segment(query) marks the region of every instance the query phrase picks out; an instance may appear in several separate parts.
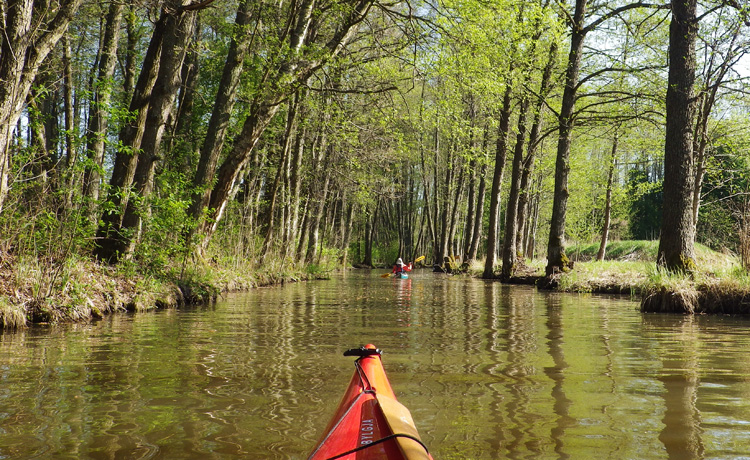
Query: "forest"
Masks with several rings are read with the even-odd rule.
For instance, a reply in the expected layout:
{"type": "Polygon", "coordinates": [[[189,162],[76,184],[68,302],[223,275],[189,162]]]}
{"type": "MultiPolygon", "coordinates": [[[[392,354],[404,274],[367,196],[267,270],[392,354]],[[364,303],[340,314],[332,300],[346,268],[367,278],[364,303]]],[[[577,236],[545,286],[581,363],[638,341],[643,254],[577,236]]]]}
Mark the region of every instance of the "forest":
{"type": "Polygon", "coordinates": [[[399,256],[411,261],[423,254],[429,264],[479,268],[482,278],[512,279],[532,260],[542,260],[547,278],[572,268],[566,246],[598,243],[597,260],[605,259],[607,243],[616,240],[659,240],[657,264],[670,272],[697,271],[694,244],[737,256],[745,270],[750,269],[750,58],[750,21],[746,4],[731,0],[664,2],[578,0],[474,1],[289,0],[270,3],[258,0],[134,0],[119,2],[84,0],[10,0],[3,3],[0,60],[0,246],[3,263],[3,323],[8,324],[12,305],[43,311],[50,294],[87,289],[75,276],[76,264],[91,263],[146,277],[186,281],[203,267],[276,274],[313,273],[339,266],[388,266],[399,256]],[[26,297],[13,292],[22,284],[26,297]]]}

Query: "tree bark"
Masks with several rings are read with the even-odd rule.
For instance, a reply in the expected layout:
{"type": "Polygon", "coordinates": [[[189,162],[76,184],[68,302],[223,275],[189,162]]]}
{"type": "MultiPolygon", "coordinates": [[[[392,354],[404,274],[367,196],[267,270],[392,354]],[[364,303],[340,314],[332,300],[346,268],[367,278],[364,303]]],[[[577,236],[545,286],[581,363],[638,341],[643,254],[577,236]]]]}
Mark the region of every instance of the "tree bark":
{"type": "Polygon", "coordinates": [[[9,192],[13,132],[22,114],[27,97],[41,65],[65,33],[70,22],[77,12],[82,0],[61,0],[48,9],[35,11],[33,0],[7,0],[3,8],[3,32],[0,36],[0,83],[0,122],[0,213],[9,192]]]}
{"type": "MultiPolygon", "coordinates": [[[[122,127],[119,134],[119,141],[122,147],[118,150],[115,158],[108,197],[111,206],[102,214],[97,232],[97,246],[94,250],[94,255],[100,260],[115,262],[118,257],[117,253],[125,248],[126,242],[120,241],[116,235],[121,229],[123,215],[129,201],[133,179],[140,154],[140,148],[146,121],[150,98],[156,81],[167,19],[167,15],[163,13],[155,25],[151,40],[142,64],[140,73],[134,88],[128,111],[135,114],[134,120],[122,127]]],[[[129,35],[129,44],[133,36],[129,35]]],[[[129,82],[126,78],[125,83],[129,82]]]]}
{"type": "MultiPolygon", "coordinates": [[[[324,168],[321,172],[323,176],[321,188],[317,192],[315,205],[310,223],[308,246],[305,261],[308,265],[314,262],[319,241],[320,225],[323,215],[328,194],[331,174],[329,168],[324,168]]],[[[325,157],[330,158],[330,153],[325,157]]]]}
{"type": "MultiPolygon", "coordinates": [[[[304,121],[304,110],[302,106],[305,99],[304,93],[301,93],[296,96],[302,113],[300,123],[301,129],[297,132],[291,162],[290,193],[291,212],[288,236],[285,246],[290,249],[294,249],[294,244],[299,235],[302,180],[302,160],[304,155],[305,145],[307,134],[307,127],[304,121]]],[[[291,255],[291,251],[287,251],[287,255],[291,255]]]]}
{"type": "Polygon", "coordinates": [[[517,253],[516,243],[517,233],[517,216],[519,208],[519,202],[521,186],[523,156],[524,158],[527,113],[529,104],[528,96],[524,95],[520,108],[517,127],[517,132],[512,169],[511,182],[506,213],[504,240],[502,255],[503,257],[502,270],[501,274],[504,279],[510,278],[514,273],[516,267],[517,253]]]}
{"type": "Polygon", "coordinates": [[[448,239],[451,244],[449,244],[449,255],[455,260],[457,251],[453,250],[454,243],[458,243],[456,237],[456,233],[458,218],[459,204],[463,201],[461,198],[463,194],[463,189],[465,180],[466,172],[463,167],[459,167],[459,176],[457,180],[457,184],[455,186],[455,190],[453,202],[451,207],[451,211],[448,235],[448,239]]]}
{"type": "Polygon", "coordinates": [[[530,257],[527,250],[527,236],[530,232],[526,231],[529,225],[529,217],[531,210],[529,205],[530,199],[530,183],[535,164],[543,118],[546,100],[552,87],[551,78],[557,58],[558,46],[557,42],[553,42],[550,46],[547,63],[544,68],[534,112],[534,118],[531,127],[526,155],[523,162],[518,210],[517,239],[517,252],[530,257]]]}
{"type": "Polygon", "coordinates": [[[559,125],[559,135],[557,149],[553,205],[547,251],[547,265],[545,271],[547,276],[551,276],[555,272],[564,270],[568,264],[564,251],[565,224],[569,192],[568,188],[569,160],[572,130],[574,123],[573,115],[576,99],[581,59],[586,31],[583,26],[587,4],[587,0],[576,0],[571,37],[571,43],[565,80],[565,84],[558,121],[559,125]]]}
{"type": "MultiPolygon", "coordinates": [[[[73,75],[71,61],[71,48],[66,36],[63,40],[64,51],[63,60],[63,97],[65,140],[65,173],[69,179],[64,183],[68,188],[67,193],[69,197],[72,197],[73,173],[73,167],[77,162],[74,130],[76,125],[73,95],[73,75]]],[[[72,200],[69,198],[65,201],[68,208],[72,207],[72,200]]]]}
{"type": "Polygon", "coordinates": [[[694,227],[692,217],[692,206],[694,187],[694,177],[693,133],[696,105],[694,94],[696,60],[695,45],[698,29],[698,24],[696,16],[697,0],[685,0],[672,3],[672,19],[670,25],[669,71],[666,99],[666,126],[664,172],[664,202],[670,205],[663,207],[660,239],[657,260],[659,266],[670,271],[692,271],[696,268],[694,260],[694,227]]]}
{"type": "Polygon", "coordinates": [[[616,158],[618,143],[618,134],[616,133],[613,140],[608,177],[604,216],[604,220],[600,244],[596,259],[598,261],[604,260],[609,234],[611,220],[612,196],[613,181],[616,162],[616,158]]]}
{"type": "Polygon", "coordinates": [[[466,255],[466,262],[470,263],[477,258],[479,244],[481,237],[483,222],[484,206],[486,189],[487,161],[487,151],[489,139],[489,129],[485,125],[484,132],[482,150],[483,157],[481,163],[479,174],[479,182],[475,207],[475,217],[473,223],[473,227],[471,230],[471,243],[466,255]]]}
{"type": "Polygon", "coordinates": [[[175,167],[188,169],[192,169],[189,156],[195,149],[196,138],[194,134],[194,111],[199,82],[200,66],[201,31],[200,16],[196,15],[193,35],[187,45],[188,49],[181,70],[181,84],[178,95],[176,108],[169,137],[170,141],[167,150],[175,162],[175,167]]]}
{"type": "Polygon", "coordinates": [[[498,136],[496,146],[495,159],[495,163],[491,193],[489,224],[487,243],[487,251],[485,265],[482,277],[486,279],[494,278],[494,268],[497,250],[497,244],[499,237],[498,232],[500,208],[500,199],[501,187],[507,154],[507,142],[510,126],[511,102],[512,86],[508,85],[504,97],[498,128],[498,136]]]}
{"type": "Polygon", "coordinates": [[[154,186],[154,175],[167,122],[173,110],[176,96],[181,80],[181,69],[188,43],[195,25],[196,11],[183,9],[179,0],[165,8],[162,45],[157,73],[149,99],[145,104],[148,108],[144,117],[144,124],[137,145],[142,149],[137,158],[132,182],[141,200],[128,200],[124,210],[121,224],[108,228],[107,234],[100,239],[96,255],[101,260],[116,262],[122,257],[131,255],[135,244],[140,237],[142,218],[147,211],[139,201],[149,199],[154,186]]]}
{"type": "Polygon", "coordinates": [[[86,152],[89,162],[84,172],[83,185],[83,195],[88,201],[88,218],[95,224],[97,210],[96,205],[100,194],[110,105],[112,96],[111,80],[113,76],[117,62],[117,49],[119,40],[121,19],[124,6],[123,2],[111,2],[106,18],[97,73],[92,90],[92,101],[89,107],[88,123],[85,135],[86,152]]]}
{"type": "Polygon", "coordinates": [[[477,175],[477,164],[476,159],[472,159],[469,164],[469,172],[467,196],[468,199],[466,212],[464,238],[463,237],[462,249],[464,256],[466,261],[470,249],[474,224],[474,218],[476,210],[476,191],[478,178],[477,175]]]}
{"type": "Polygon", "coordinates": [[[286,128],[276,175],[270,194],[270,200],[268,218],[266,224],[266,233],[260,259],[261,266],[271,251],[275,237],[275,216],[280,193],[279,189],[287,185],[285,176],[288,169],[289,159],[292,147],[292,139],[295,127],[296,119],[296,105],[293,101],[289,106],[287,115],[286,128]]]}
{"type": "MultiPolygon", "coordinates": [[[[695,181],[693,195],[692,211],[693,225],[697,226],[699,212],[701,201],[701,194],[703,181],[706,169],[705,164],[707,159],[708,137],[708,124],[713,107],[715,104],[717,93],[731,67],[734,45],[739,33],[739,27],[732,38],[730,46],[730,55],[726,57],[717,70],[714,82],[705,82],[706,87],[698,99],[700,101],[696,104],[697,115],[694,144],[693,144],[695,160],[695,181]]],[[[707,79],[710,78],[711,71],[709,68],[707,79]]]]}
{"type": "MultiPolygon", "coordinates": [[[[219,84],[208,125],[206,134],[201,148],[200,157],[193,183],[197,192],[193,195],[190,214],[197,222],[201,220],[204,211],[209,205],[211,194],[211,186],[216,176],[216,167],[225,141],[231,115],[236,100],[236,96],[241,79],[244,59],[248,52],[255,29],[250,29],[251,19],[250,8],[251,0],[242,0],[239,4],[235,20],[237,32],[233,34],[219,84]]],[[[198,251],[202,252],[205,246],[199,246],[198,251]]]]}

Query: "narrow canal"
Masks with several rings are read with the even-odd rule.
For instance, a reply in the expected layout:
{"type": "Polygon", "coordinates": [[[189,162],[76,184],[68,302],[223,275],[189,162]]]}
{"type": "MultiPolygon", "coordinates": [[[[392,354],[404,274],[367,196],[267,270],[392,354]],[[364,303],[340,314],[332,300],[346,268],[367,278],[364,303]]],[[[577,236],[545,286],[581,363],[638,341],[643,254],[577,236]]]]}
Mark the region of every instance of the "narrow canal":
{"type": "Polygon", "coordinates": [[[305,459],[335,408],[354,370],[351,358],[342,357],[343,350],[371,342],[384,350],[383,362],[398,398],[410,409],[419,430],[435,459],[733,459],[750,457],[750,319],[727,317],[695,317],[640,314],[634,301],[603,296],[562,294],[417,271],[409,280],[382,279],[375,272],[355,271],[324,281],[300,283],[232,295],[211,306],[133,315],[120,314],[92,324],[34,328],[0,335],[0,458],[119,459],[305,459]]]}

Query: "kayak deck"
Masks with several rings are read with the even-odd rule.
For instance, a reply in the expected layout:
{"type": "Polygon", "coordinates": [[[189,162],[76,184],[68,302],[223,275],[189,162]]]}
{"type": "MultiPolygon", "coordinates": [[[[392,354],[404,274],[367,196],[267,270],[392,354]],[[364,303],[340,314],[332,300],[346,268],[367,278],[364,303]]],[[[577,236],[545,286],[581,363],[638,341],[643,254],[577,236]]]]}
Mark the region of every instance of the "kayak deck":
{"type": "Polygon", "coordinates": [[[325,430],[324,434],[308,460],[367,460],[371,459],[402,460],[433,460],[420,438],[415,425],[408,409],[397,401],[383,368],[379,351],[372,344],[362,348],[346,351],[345,356],[359,356],[355,363],[355,372],[345,393],[334,415],[325,430]]]}

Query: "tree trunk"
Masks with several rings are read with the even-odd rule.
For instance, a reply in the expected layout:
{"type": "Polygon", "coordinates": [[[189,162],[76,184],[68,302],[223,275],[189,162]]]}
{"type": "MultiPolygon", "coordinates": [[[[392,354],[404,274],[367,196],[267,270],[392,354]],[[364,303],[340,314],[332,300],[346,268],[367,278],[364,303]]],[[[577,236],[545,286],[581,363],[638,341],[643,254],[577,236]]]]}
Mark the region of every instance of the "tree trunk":
{"type": "Polygon", "coordinates": [[[329,169],[324,169],[322,172],[324,177],[323,178],[321,188],[317,193],[317,197],[311,220],[308,243],[308,247],[305,259],[306,264],[310,264],[314,262],[316,254],[317,246],[320,241],[319,237],[320,231],[320,225],[325,209],[326,199],[327,201],[331,174],[329,169]]]}
{"type": "Polygon", "coordinates": [[[33,0],[8,0],[3,7],[3,32],[0,36],[0,83],[0,123],[0,213],[8,195],[11,163],[13,131],[19,121],[32,85],[42,64],[64,34],[70,22],[77,12],[82,0],[61,0],[45,9],[41,8],[35,9],[33,0]]]}
{"type": "Polygon", "coordinates": [[[481,235],[483,224],[484,205],[486,189],[487,161],[486,157],[489,139],[489,129],[485,125],[484,132],[482,150],[482,157],[479,175],[479,183],[475,207],[475,215],[471,232],[471,243],[467,252],[466,258],[466,262],[470,263],[477,258],[479,243],[481,239],[481,235]]]}
{"type": "Polygon", "coordinates": [[[63,75],[63,102],[64,110],[65,148],[65,170],[64,177],[68,178],[63,182],[67,188],[66,193],[66,206],[68,210],[72,209],[73,203],[72,204],[74,176],[73,168],[77,161],[75,145],[75,137],[74,130],[76,125],[73,95],[73,74],[71,64],[71,49],[67,39],[68,38],[64,38],[63,75]]]}
{"type": "Polygon", "coordinates": [[[117,62],[117,53],[122,15],[124,4],[120,2],[111,2],[106,18],[97,73],[93,86],[92,102],[89,106],[89,110],[87,130],[85,134],[86,154],[89,161],[84,172],[83,187],[84,196],[89,202],[87,216],[94,224],[96,220],[96,203],[99,199],[107,134],[107,128],[113,89],[110,82],[113,76],[117,62]]]}
{"type": "Polygon", "coordinates": [[[537,177],[535,190],[538,192],[533,195],[529,203],[529,214],[530,220],[527,226],[527,231],[525,251],[526,256],[531,259],[535,258],[536,240],[536,236],[538,228],[540,205],[540,195],[539,191],[542,186],[543,177],[540,173],[537,177]]]}
{"type": "Polygon", "coordinates": [[[437,257],[436,244],[436,238],[435,228],[433,224],[433,218],[431,204],[431,196],[428,178],[423,139],[421,134],[422,130],[420,130],[420,156],[422,171],[421,178],[422,176],[422,184],[424,192],[423,206],[426,217],[430,240],[433,242],[433,257],[437,257]]]}
{"type": "Polygon", "coordinates": [[[694,227],[692,219],[692,206],[694,187],[693,133],[695,112],[695,102],[694,91],[696,60],[695,45],[698,29],[696,14],[697,0],[687,0],[672,3],[672,20],[670,24],[669,70],[666,100],[666,126],[664,172],[664,202],[670,205],[663,208],[660,240],[657,259],[658,265],[670,271],[692,271],[696,268],[694,260],[694,227]]]}
{"type": "Polygon", "coordinates": [[[466,173],[465,169],[463,167],[459,167],[459,176],[457,180],[453,202],[451,207],[451,211],[448,236],[450,244],[449,246],[450,250],[449,254],[454,260],[457,256],[456,252],[453,248],[453,243],[458,243],[456,237],[456,231],[457,227],[459,206],[462,201],[463,189],[466,173]]]}
{"type": "Polygon", "coordinates": [[[162,14],[155,26],[131,99],[129,111],[136,114],[134,119],[120,130],[119,140],[122,147],[117,151],[111,178],[108,199],[112,206],[103,212],[97,231],[97,246],[94,250],[94,255],[100,260],[115,262],[118,257],[117,252],[125,249],[127,243],[118,239],[117,234],[121,228],[123,215],[129,201],[130,190],[138,161],[151,95],[158,73],[158,69],[167,19],[167,14],[162,14]]]}
{"type": "MultiPolygon", "coordinates": [[[[293,249],[294,243],[299,235],[299,228],[302,182],[302,162],[305,146],[305,141],[307,134],[307,128],[304,120],[300,120],[301,129],[297,133],[293,150],[293,155],[291,161],[290,194],[290,201],[291,211],[288,238],[284,245],[289,249],[293,249]]],[[[304,100],[304,93],[296,95],[299,99],[297,104],[301,106],[304,100]]],[[[291,255],[291,251],[287,251],[287,255],[291,255]]],[[[300,116],[305,116],[303,112],[300,116]]]]}
{"type": "Polygon", "coordinates": [[[344,233],[341,246],[342,252],[340,263],[342,267],[346,268],[348,264],[348,258],[349,248],[353,226],[354,214],[356,206],[351,201],[348,205],[348,209],[346,215],[345,222],[343,223],[344,227],[344,233]]]}
{"type": "Polygon", "coordinates": [[[557,58],[558,47],[557,42],[553,42],[550,46],[547,63],[544,68],[534,112],[534,117],[530,132],[527,150],[523,163],[518,210],[517,239],[517,252],[528,256],[526,235],[528,235],[529,217],[531,210],[529,205],[530,199],[530,183],[535,164],[543,118],[546,100],[551,88],[551,77],[557,58]]]}
{"type": "Polygon", "coordinates": [[[507,141],[510,127],[511,101],[512,86],[508,85],[504,97],[502,109],[499,122],[495,158],[495,163],[491,193],[489,224],[487,243],[487,251],[485,265],[482,277],[486,279],[494,278],[494,268],[496,257],[497,249],[500,206],[500,197],[503,175],[507,154],[507,141]]]}
{"type": "MultiPolygon", "coordinates": [[[[137,161],[133,177],[133,183],[140,198],[145,201],[150,197],[154,184],[154,175],[167,122],[172,112],[178,88],[181,82],[181,69],[188,41],[192,34],[197,13],[193,10],[183,10],[178,0],[169,8],[165,8],[164,30],[157,75],[147,104],[148,109],[144,118],[144,126],[138,145],[142,147],[140,155],[136,155],[137,161]]],[[[115,227],[101,240],[96,255],[101,260],[116,262],[122,257],[131,255],[135,244],[140,237],[142,218],[147,209],[142,208],[143,204],[129,200],[125,207],[121,225],[115,227]]]]}
{"type": "Polygon", "coordinates": [[[468,198],[465,222],[465,229],[462,247],[462,250],[466,260],[470,249],[472,237],[472,232],[474,225],[474,218],[476,210],[476,204],[477,172],[477,163],[475,158],[470,161],[469,167],[470,175],[468,181],[469,183],[467,192],[468,198]]]}
{"type": "Polygon", "coordinates": [[[379,207],[379,203],[375,205],[375,210],[371,213],[367,210],[365,217],[365,227],[364,231],[365,235],[365,252],[363,260],[363,265],[370,267],[373,267],[373,259],[372,255],[375,223],[377,216],[379,207]]]}
{"type": "MultiPolygon", "coordinates": [[[[233,34],[209,121],[206,134],[201,148],[200,157],[193,183],[197,192],[193,195],[190,214],[196,221],[200,221],[205,210],[209,205],[211,194],[211,185],[216,175],[216,167],[225,139],[241,78],[244,59],[248,52],[254,31],[249,28],[251,23],[250,8],[251,0],[242,0],[239,4],[235,21],[237,32],[233,34]]],[[[200,245],[199,252],[206,247],[200,245]]]]}
{"type": "Polygon", "coordinates": [[[288,181],[285,176],[288,168],[292,146],[292,140],[295,128],[296,116],[296,105],[293,100],[288,109],[286,125],[279,162],[275,179],[271,191],[268,218],[266,225],[266,233],[260,259],[261,266],[271,251],[272,246],[275,239],[275,228],[276,230],[275,218],[276,210],[279,199],[279,189],[288,185],[288,181]]]}
{"type": "Polygon", "coordinates": [[[613,180],[616,163],[616,158],[618,143],[618,134],[616,133],[613,140],[610,163],[608,174],[608,178],[606,194],[604,220],[600,245],[597,255],[596,260],[600,261],[604,260],[609,233],[611,219],[612,195],[613,180]]]}
{"type": "Polygon", "coordinates": [[[190,154],[196,150],[195,144],[196,140],[194,133],[194,114],[195,100],[197,96],[199,77],[201,38],[201,30],[200,17],[196,15],[193,35],[187,45],[188,49],[181,70],[181,77],[182,85],[180,86],[177,107],[175,111],[173,126],[170,131],[170,141],[167,150],[175,161],[175,167],[182,168],[186,170],[192,169],[189,158],[190,154]],[[182,148],[175,149],[175,145],[182,148]]]}
{"type": "MultiPolygon", "coordinates": [[[[464,258],[464,262],[469,250],[471,241],[475,211],[476,207],[475,200],[477,180],[477,162],[476,158],[472,157],[469,163],[468,193],[468,199],[466,213],[464,236],[462,246],[462,251],[464,258]]],[[[471,121],[470,126],[470,138],[468,143],[470,150],[475,151],[477,147],[475,138],[476,112],[473,103],[470,103],[469,116],[471,121]]]]}
{"type": "Polygon", "coordinates": [[[576,0],[571,37],[571,44],[566,73],[565,84],[558,121],[559,125],[559,134],[556,160],[554,194],[547,253],[546,275],[550,276],[556,272],[566,269],[568,265],[568,260],[564,252],[565,224],[569,192],[568,187],[569,160],[572,130],[574,123],[574,109],[576,98],[581,59],[586,31],[583,27],[587,0],[576,0]]]}
{"type": "MultiPolygon", "coordinates": [[[[701,201],[701,194],[703,181],[706,169],[705,163],[707,159],[708,133],[708,124],[713,107],[715,103],[718,90],[721,86],[727,73],[731,68],[729,55],[718,69],[716,79],[710,84],[706,82],[709,87],[700,97],[697,105],[697,116],[695,133],[696,137],[693,144],[695,160],[695,181],[693,195],[692,211],[693,225],[697,226],[699,212],[701,201]]],[[[732,42],[733,45],[737,35],[734,35],[732,42]]]]}
{"type": "MultiPolygon", "coordinates": [[[[438,259],[444,260],[444,257],[451,255],[449,251],[449,241],[451,206],[451,197],[450,190],[453,180],[454,158],[453,153],[457,143],[455,137],[450,140],[448,151],[448,157],[446,161],[444,180],[441,190],[441,198],[440,202],[441,210],[439,224],[440,222],[440,237],[438,259]]],[[[436,150],[436,163],[438,154],[436,150]]]]}
{"type": "Polygon", "coordinates": [[[517,127],[516,143],[514,150],[514,156],[512,168],[511,183],[506,211],[503,251],[502,278],[507,279],[513,276],[516,267],[517,253],[516,243],[517,233],[517,216],[519,207],[519,203],[522,174],[522,166],[525,148],[526,124],[527,113],[529,104],[528,96],[524,95],[523,99],[521,103],[517,127]]]}

